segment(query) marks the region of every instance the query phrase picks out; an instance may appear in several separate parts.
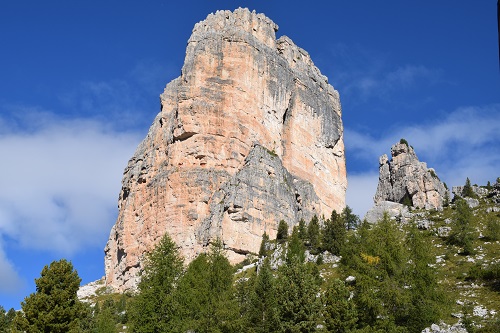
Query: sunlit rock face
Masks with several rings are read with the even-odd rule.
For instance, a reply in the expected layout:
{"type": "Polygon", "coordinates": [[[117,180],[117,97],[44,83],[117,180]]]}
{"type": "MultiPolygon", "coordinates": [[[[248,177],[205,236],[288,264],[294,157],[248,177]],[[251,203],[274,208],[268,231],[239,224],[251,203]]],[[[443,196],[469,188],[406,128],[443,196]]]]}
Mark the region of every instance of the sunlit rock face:
{"type": "Polygon", "coordinates": [[[434,169],[428,168],[426,162],[420,162],[412,147],[404,143],[398,143],[392,146],[391,150],[392,160],[388,159],[387,155],[382,155],[379,160],[379,181],[376,193],[374,198],[375,204],[387,201],[399,203],[409,203],[416,208],[435,209],[442,208],[444,198],[447,190],[438,177],[434,169]]]}
{"type": "Polygon", "coordinates": [[[346,175],[341,108],[338,93],[314,65],[308,53],[294,44],[288,37],[276,38],[277,25],[263,15],[243,9],[220,11],[197,23],[188,42],[185,61],[180,77],[169,83],[160,97],[161,109],[149,131],[125,169],[118,203],[119,214],[105,249],[106,283],[119,291],[135,288],[144,254],[151,249],[167,231],[178,245],[183,256],[189,261],[205,250],[210,242],[219,237],[224,242],[230,262],[243,260],[245,253],[257,253],[264,230],[272,238],[276,236],[278,222],[283,219],[291,226],[303,218],[307,221],[315,214],[329,216],[333,209],[340,211],[345,207],[346,175]]]}

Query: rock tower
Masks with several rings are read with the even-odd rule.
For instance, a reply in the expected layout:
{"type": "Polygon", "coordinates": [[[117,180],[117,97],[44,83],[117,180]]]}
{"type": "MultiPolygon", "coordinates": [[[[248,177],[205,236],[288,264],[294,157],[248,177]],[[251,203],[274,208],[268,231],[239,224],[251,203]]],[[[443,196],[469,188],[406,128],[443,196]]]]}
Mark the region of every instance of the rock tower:
{"type": "Polygon", "coordinates": [[[185,61],[180,77],[169,83],[160,97],[161,110],[154,120],[145,139],[139,146],[125,169],[118,203],[119,213],[105,249],[106,283],[119,291],[135,288],[144,253],[151,249],[167,231],[188,261],[204,250],[213,239],[221,238],[232,263],[242,260],[245,254],[257,252],[264,232],[275,238],[278,222],[284,219],[291,227],[303,217],[307,222],[315,214],[328,216],[334,208],[339,211],[345,206],[346,176],[341,110],[339,95],[315,66],[307,52],[297,46],[287,37],[276,38],[277,25],[265,16],[245,9],[219,11],[195,25],[187,46],[185,61]]]}
{"type": "Polygon", "coordinates": [[[379,160],[379,181],[376,193],[374,199],[376,205],[384,201],[400,203],[408,203],[417,208],[433,209],[437,209],[442,207],[445,194],[447,190],[432,168],[427,168],[426,162],[420,162],[412,147],[405,143],[397,143],[391,147],[391,152],[392,158],[389,162],[387,155],[382,155],[379,160]]]}

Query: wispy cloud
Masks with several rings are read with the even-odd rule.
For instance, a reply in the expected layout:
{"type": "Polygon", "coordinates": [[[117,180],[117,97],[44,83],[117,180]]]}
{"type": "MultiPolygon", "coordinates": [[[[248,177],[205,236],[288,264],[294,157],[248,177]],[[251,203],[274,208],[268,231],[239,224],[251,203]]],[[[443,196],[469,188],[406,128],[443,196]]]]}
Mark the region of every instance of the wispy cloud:
{"type": "MultiPolygon", "coordinates": [[[[384,104],[399,104],[399,94],[415,94],[415,88],[429,87],[441,83],[446,82],[442,70],[438,68],[430,68],[418,63],[395,63],[391,60],[391,56],[375,50],[370,50],[363,46],[343,43],[338,43],[331,46],[329,50],[329,55],[323,58],[328,59],[321,67],[332,73],[331,78],[334,85],[340,88],[343,100],[347,99],[352,103],[364,103],[368,101],[375,100],[384,104]]],[[[426,99],[419,95],[419,103],[427,102],[426,99]]]]}
{"type": "Polygon", "coordinates": [[[344,86],[343,92],[348,95],[352,95],[365,100],[372,98],[386,99],[393,98],[395,92],[399,92],[409,90],[417,85],[425,82],[426,86],[435,84],[441,80],[441,71],[427,68],[421,65],[414,65],[408,64],[403,66],[395,68],[391,70],[378,70],[371,73],[362,72],[352,73],[351,76],[344,86]]]}

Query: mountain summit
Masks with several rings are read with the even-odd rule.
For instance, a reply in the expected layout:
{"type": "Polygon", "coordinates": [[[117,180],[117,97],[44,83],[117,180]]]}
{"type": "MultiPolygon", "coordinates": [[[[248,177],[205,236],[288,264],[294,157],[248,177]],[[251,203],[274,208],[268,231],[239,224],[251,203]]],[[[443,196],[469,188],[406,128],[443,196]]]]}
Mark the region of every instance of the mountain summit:
{"type": "Polygon", "coordinates": [[[151,250],[167,231],[189,261],[205,250],[208,244],[217,238],[221,239],[231,262],[241,261],[247,253],[257,253],[263,232],[275,238],[279,221],[284,219],[290,227],[303,218],[308,221],[315,215],[329,216],[333,208],[339,212],[345,207],[346,175],[341,107],[338,93],[314,65],[308,53],[294,44],[288,37],[276,38],[277,25],[265,16],[245,9],[219,11],[196,24],[189,40],[181,76],[169,83],[160,97],[161,108],[146,136],[125,168],[118,205],[119,213],[105,249],[106,283],[119,291],[136,287],[144,252],[151,250]]]}

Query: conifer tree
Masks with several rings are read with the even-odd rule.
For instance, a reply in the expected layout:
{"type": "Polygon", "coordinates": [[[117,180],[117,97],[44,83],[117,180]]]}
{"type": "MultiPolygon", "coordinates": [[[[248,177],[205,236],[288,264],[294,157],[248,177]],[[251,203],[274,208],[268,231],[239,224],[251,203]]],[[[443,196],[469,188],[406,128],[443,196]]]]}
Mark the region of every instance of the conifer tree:
{"type": "Polygon", "coordinates": [[[183,267],[183,260],[178,252],[177,247],[168,234],[165,234],[152,252],[147,254],[140,282],[138,286],[140,292],[131,303],[130,310],[130,322],[133,332],[153,332],[168,331],[172,325],[172,322],[175,318],[175,309],[176,303],[174,298],[172,297],[177,281],[181,275],[183,267]]]}
{"type": "Polygon", "coordinates": [[[295,226],[292,231],[292,234],[288,243],[286,258],[286,261],[289,265],[293,261],[297,261],[301,263],[305,262],[305,249],[302,241],[299,237],[299,230],[297,226],[295,226]]]}
{"type": "Polygon", "coordinates": [[[9,321],[8,323],[7,313],[4,308],[4,307],[0,305],[0,332],[7,332],[10,325],[9,321]]]}
{"type": "Polygon", "coordinates": [[[277,299],[275,281],[271,268],[269,258],[266,258],[260,268],[254,284],[254,290],[251,297],[249,320],[250,325],[256,333],[278,332],[279,328],[280,320],[278,316],[277,305],[277,299]]]}
{"type": "Polygon", "coordinates": [[[36,288],[36,292],[25,298],[21,304],[24,315],[18,314],[14,320],[16,328],[21,331],[34,332],[52,332],[56,333],[69,332],[79,332],[80,319],[85,316],[85,310],[83,304],[78,300],[77,293],[81,280],[72,264],[64,259],[52,262],[50,265],[44,267],[39,278],[35,279],[36,288]]]}
{"type": "Polygon", "coordinates": [[[259,250],[259,257],[263,257],[267,255],[267,251],[266,248],[267,244],[269,241],[269,237],[265,231],[264,232],[262,236],[262,239],[261,244],[259,250]]]}
{"type": "Polygon", "coordinates": [[[304,242],[307,238],[307,230],[305,222],[304,218],[300,219],[298,226],[298,234],[300,239],[304,242]]]}
{"type": "Polygon", "coordinates": [[[474,221],[474,217],[471,209],[465,200],[459,197],[456,202],[453,222],[452,223],[452,229],[447,241],[451,244],[459,246],[463,248],[463,254],[468,255],[473,254],[474,250],[473,245],[473,241],[475,237],[475,230],[473,225],[474,221]]]}
{"type": "Polygon", "coordinates": [[[325,327],[328,332],[332,332],[347,333],[354,329],[357,321],[357,311],[354,303],[350,298],[350,292],[343,282],[338,279],[332,279],[332,281],[328,284],[327,289],[323,297],[324,299],[323,316],[325,323],[325,327]]]}
{"type": "Polygon", "coordinates": [[[238,303],[233,285],[233,269],[225,255],[222,242],[218,239],[211,247],[209,253],[200,255],[190,263],[185,274],[179,281],[176,298],[179,303],[177,315],[178,320],[173,331],[220,332],[235,332],[240,329],[241,321],[239,316],[238,303]]]}
{"type": "Polygon", "coordinates": [[[492,214],[489,214],[486,218],[486,229],[485,234],[486,238],[490,240],[491,241],[496,241],[500,240],[500,219],[499,217],[492,214]]]}
{"type": "Polygon", "coordinates": [[[358,314],[358,328],[389,332],[393,331],[402,332],[419,332],[425,327],[433,323],[439,316],[440,310],[447,307],[442,288],[437,282],[434,268],[429,266],[435,259],[429,248],[429,242],[421,231],[414,227],[409,230],[408,234],[402,230],[385,213],[383,218],[377,224],[371,225],[365,222],[358,228],[356,233],[351,235],[344,250],[341,263],[346,275],[353,275],[356,279],[353,285],[354,293],[353,299],[358,309],[362,309],[358,314]]]}
{"type": "Polygon", "coordinates": [[[431,324],[436,322],[441,318],[442,310],[448,306],[443,288],[438,282],[436,271],[431,265],[435,260],[435,256],[429,245],[431,241],[428,233],[424,231],[418,230],[417,226],[413,224],[408,231],[405,242],[408,246],[410,260],[408,262],[408,277],[407,284],[412,287],[408,290],[410,299],[407,316],[400,316],[401,324],[408,328],[410,332],[419,332],[431,324]]]}
{"type": "Polygon", "coordinates": [[[344,223],[347,227],[348,230],[353,230],[357,228],[357,227],[360,223],[360,219],[357,215],[353,213],[352,209],[348,206],[346,206],[343,210],[341,214],[341,218],[343,219],[344,223]]]}
{"type": "Polygon", "coordinates": [[[280,242],[281,242],[285,241],[288,237],[288,225],[284,220],[280,220],[278,226],[277,235],[276,240],[280,242]]]}
{"type": "Polygon", "coordinates": [[[307,231],[310,249],[311,253],[315,254],[319,252],[320,246],[320,227],[319,223],[318,218],[315,214],[309,223],[307,231]]]}
{"type": "Polygon", "coordinates": [[[326,250],[335,255],[340,255],[341,250],[345,242],[346,234],[346,227],[344,218],[340,215],[333,209],[330,219],[325,222],[325,226],[323,230],[323,240],[322,249],[326,250]]]}
{"type": "Polygon", "coordinates": [[[311,263],[305,264],[295,260],[289,264],[285,264],[279,268],[276,286],[277,292],[276,291],[279,316],[281,324],[280,332],[315,332],[320,319],[321,301],[317,295],[319,291],[320,280],[316,265],[311,263]]]}
{"type": "Polygon", "coordinates": [[[462,192],[462,196],[465,197],[475,198],[476,196],[475,192],[474,192],[469,179],[467,176],[466,181],[466,182],[463,188],[462,192]]]}

